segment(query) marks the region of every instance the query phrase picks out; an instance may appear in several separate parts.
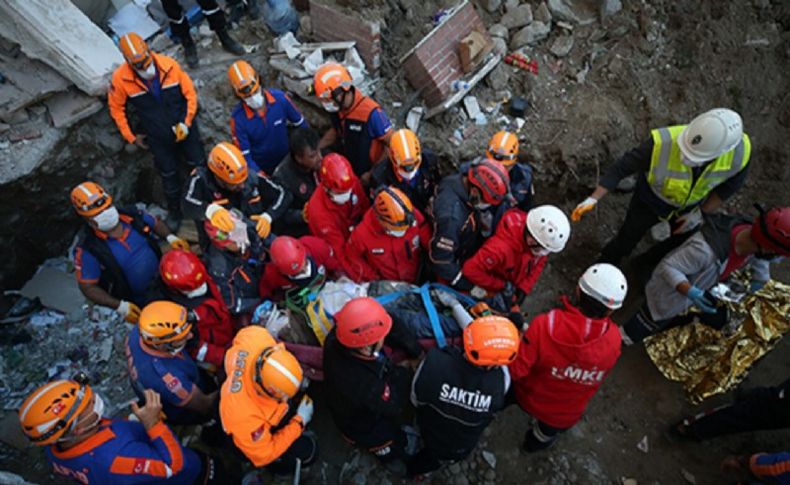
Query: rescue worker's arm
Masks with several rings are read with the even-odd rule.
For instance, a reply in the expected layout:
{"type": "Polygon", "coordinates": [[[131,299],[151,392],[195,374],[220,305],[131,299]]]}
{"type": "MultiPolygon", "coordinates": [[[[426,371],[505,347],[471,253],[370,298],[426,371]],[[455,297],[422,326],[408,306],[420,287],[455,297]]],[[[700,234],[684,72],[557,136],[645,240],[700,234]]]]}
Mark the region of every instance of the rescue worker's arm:
{"type": "Polygon", "coordinates": [[[720,207],[722,203],[728,199],[743,186],[746,180],[751,164],[747,164],[739,173],[728,179],[714,189],[707,197],[701,206],[701,210],[705,213],[709,213],[713,212],[720,207]]]}
{"type": "Polygon", "coordinates": [[[182,209],[185,218],[192,219],[198,221],[202,221],[206,219],[206,209],[212,198],[201,175],[197,170],[193,170],[188,182],[186,192],[182,201],[182,209]]]}
{"type": "Polygon", "coordinates": [[[542,272],[547,261],[548,257],[533,257],[531,265],[529,270],[526,274],[522,274],[520,278],[515,282],[517,288],[524,292],[525,295],[531,294],[530,293],[542,272]]]}
{"type": "Polygon", "coordinates": [[[362,282],[379,280],[380,276],[376,269],[368,263],[365,256],[367,252],[367,248],[362,241],[363,236],[360,231],[354,230],[351,234],[342,254],[344,259],[344,265],[347,276],[358,283],[362,282]]]}
{"type": "Polygon", "coordinates": [[[320,238],[327,242],[336,255],[342,254],[346,240],[340,229],[333,226],[332,222],[317,211],[311,209],[312,207],[309,202],[306,208],[308,226],[312,235],[320,238]]]}
{"type": "Polygon", "coordinates": [[[305,128],[309,127],[309,126],[301,112],[297,109],[295,105],[288,94],[284,94],[285,102],[285,109],[287,121],[289,126],[300,128],[305,128]]]}
{"type": "Polygon", "coordinates": [[[421,248],[425,251],[430,251],[431,240],[433,233],[432,227],[427,220],[419,211],[415,209],[415,214],[419,214],[419,217],[417,217],[420,241],[421,248]]]}
{"type": "Polygon", "coordinates": [[[635,173],[647,173],[650,169],[650,164],[654,143],[651,137],[638,146],[628,151],[609,167],[601,178],[594,194],[601,188],[604,190],[603,194],[616,188],[619,182],[623,179],[635,173]]]}
{"type": "Polygon", "coordinates": [[[113,77],[108,94],[108,104],[110,113],[123,138],[130,144],[135,143],[136,136],[130,128],[126,114],[126,103],[128,96],[126,92],[121,86],[122,81],[120,72],[116,72],[113,77]]]}
{"type": "Polygon", "coordinates": [[[78,282],[78,287],[86,298],[96,304],[114,309],[118,308],[120,304],[120,300],[113,297],[105,290],[94,283],[88,283],[78,282]]]}
{"type": "MultiPolygon", "coordinates": [[[[663,279],[666,284],[678,290],[681,294],[686,295],[689,287],[697,282],[687,280],[689,276],[702,272],[705,268],[716,264],[716,257],[709,245],[703,238],[695,236],[688,240],[679,248],[663,258],[654,271],[657,276],[663,279]]],[[[700,288],[705,290],[708,288],[700,288]]]]}
{"type": "Polygon", "coordinates": [[[502,252],[502,248],[497,247],[494,240],[489,239],[475,254],[463,264],[463,275],[473,284],[482,288],[491,293],[495,293],[504,290],[507,281],[501,277],[504,262],[504,258],[502,252]]]}
{"type": "Polygon", "coordinates": [[[256,430],[253,422],[248,429],[232,433],[234,443],[256,467],[263,467],[278,459],[301,435],[303,430],[302,418],[297,415],[275,433],[271,433],[271,428],[268,423],[262,422],[256,430]]]}
{"type": "Polygon", "coordinates": [[[473,285],[461,271],[461,265],[456,256],[458,250],[460,229],[459,223],[443,214],[437,214],[437,217],[430,245],[429,256],[433,269],[437,276],[448,282],[452,286],[460,290],[470,290],[473,285]]]}
{"type": "Polygon", "coordinates": [[[359,390],[359,395],[364,396],[363,401],[368,409],[373,413],[380,416],[397,417],[403,412],[403,402],[402,397],[397,395],[398,391],[395,382],[384,381],[380,379],[376,379],[371,382],[361,383],[359,390]]]}
{"type": "Polygon", "coordinates": [[[538,339],[540,323],[547,318],[545,314],[541,314],[535,318],[523,335],[519,348],[517,357],[508,367],[509,374],[513,384],[517,385],[520,380],[524,379],[529,375],[531,368],[538,359],[539,345],[538,339]]]}
{"type": "Polygon", "coordinates": [[[242,126],[241,129],[236,123],[235,118],[232,116],[230,120],[230,127],[232,139],[234,143],[240,150],[244,156],[247,162],[249,171],[258,174],[262,171],[253,159],[251,153],[251,145],[247,133],[242,126]]]}
{"type": "Polygon", "coordinates": [[[790,452],[780,452],[776,453],[759,453],[752,455],[748,460],[748,469],[754,476],[761,480],[767,481],[770,483],[786,483],[790,478],[790,452]]]}
{"type": "MultiPolygon", "coordinates": [[[[384,146],[388,146],[393,130],[392,123],[382,109],[378,108],[371,111],[368,121],[368,134],[370,138],[379,141],[384,146]]],[[[371,164],[374,165],[386,156],[386,150],[382,150],[381,153],[377,154],[376,159],[371,159],[371,164]]]]}
{"type": "Polygon", "coordinates": [[[196,385],[192,387],[194,389],[189,399],[181,405],[182,407],[201,415],[209,415],[216,405],[218,397],[218,390],[208,394],[203,393],[196,385]]]}
{"type": "Polygon", "coordinates": [[[120,300],[112,296],[104,289],[98,285],[101,275],[101,267],[98,261],[91,253],[84,250],[81,246],[76,246],[74,253],[75,272],[79,289],[88,300],[100,305],[115,309],[120,305],[120,300]]]}
{"type": "Polygon", "coordinates": [[[198,103],[197,94],[193,84],[192,80],[189,76],[181,67],[177,65],[173,68],[178,70],[177,74],[181,91],[187,102],[187,111],[185,119],[182,121],[189,127],[191,127],[198,108],[198,103]]]}
{"type": "Polygon", "coordinates": [[[338,135],[337,131],[334,127],[330,127],[324,134],[321,138],[319,142],[319,147],[318,145],[319,150],[323,150],[332,146],[336,143],[338,135]]]}
{"type": "Polygon", "coordinates": [[[264,204],[267,208],[265,212],[269,214],[273,220],[277,220],[282,217],[290,206],[293,198],[292,194],[281,185],[265,174],[258,175],[258,185],[264,204]]]}

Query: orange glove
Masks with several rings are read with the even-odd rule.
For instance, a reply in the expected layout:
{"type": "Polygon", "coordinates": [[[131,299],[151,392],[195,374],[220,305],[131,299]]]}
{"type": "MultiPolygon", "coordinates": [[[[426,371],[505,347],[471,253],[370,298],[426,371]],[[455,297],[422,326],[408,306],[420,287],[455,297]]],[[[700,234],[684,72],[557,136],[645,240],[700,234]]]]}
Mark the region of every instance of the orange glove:
{"type": "Polygon", "coordinates": [[[176,142],[180,142],[184,140],[188,137],[189,132],[189,128],[184,122],[180,122],[172,127],[172,129],[175,135],[176,142]]]}
{"type": "Polygon", "coordinates": [[[130,323],[137,324],[141,311],[139,307],[135,304],[124,300],[122,300],[116,309],[116,311],[119,315],[123,316],[126,321],[130,323]]]}
{"type": "Polygon", "coordinates": [[[592,197],[587,197],[586,199],[576,206],[571,215],[571,219],[574,223],[580,221],[584,214],[592,210],[597,204],[598,200],[592,197]]]}
{"type": "Polygon", "coordinates": [[[169,245],[174,249],[178,249],[186,251],[190,251],[190,245],[186,240],[179,238],[173,234],[169,234],[166,238],[169,245]]]}
{"type": "Polygon", "coordinates": [[[251,216],[251,219],[257,221],[256,227],[256,231],[261,238],[264,239],[270,235],[271,231],[271,216],[266,213],[262,213],[264,214],[251,216]]]}
{"type": "Polygon", "coordinates": [[[221,231],[226,232],[232,231],[235,225],[229,211],[218,204],[213,203],[208,205],[205,214],[212,224],[221,231]]]}

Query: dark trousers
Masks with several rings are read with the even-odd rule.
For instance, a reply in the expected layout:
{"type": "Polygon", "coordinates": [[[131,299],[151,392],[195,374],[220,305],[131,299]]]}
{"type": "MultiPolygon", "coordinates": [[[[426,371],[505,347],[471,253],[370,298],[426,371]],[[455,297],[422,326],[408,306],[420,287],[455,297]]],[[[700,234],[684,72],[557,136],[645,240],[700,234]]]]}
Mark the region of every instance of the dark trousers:
{"type": "MultiPolygon", "coordinates": [[[[633,343],[637,343],[641,341],[645,338],[654,334],[691,323],[697,318],[701,323],[720,331],[727,323],[729,319],[729,314],[726,306],[717,306],[717,313],[689,312],[672,318],[660,320],[653,320],[646,302],[637,312],[622,328],[633,343]]],[[[711,302],[716,300],[711,297],[711,302]]]]}
{"type": "Polygon", "coordinates": [[[343,437],[349,442],[354,445],[362,448],[374,454],[381,462],[386,463],[396,459],[404,459],[406,455],[405,451],[408,440],[405,432],[395,420],[385,419],[380,419],[370,431],[363,434],[349,434],[343,433],[343,437]]]}
{"type": "Polygon", "coordinates": [[[528,452],[536,452],[550,447],[556,440],[562,432],[566,431],[566,429],[556,428],[549,425],[536,419],[532,426],[526,431],[524,441],[521,448],[528,452]]]}
{"type": "Polygon", "coordinates": [[[750,390],[739,396],[735,402],[686,419],[683,423],[689,436],[702,440],[724,435],[752,431],[777,429],[790,427],[790,378],[778,386],[774,387],[763,387],[750,390]]]}
{"type": "Polygon", "coordinates": [[[207,158],[199,130],[196,118],[189,130],[189,134],[183,142],[176,143],[174,134],[172,140],[166,142],[149,139],[149,147],[154,159],[154,164],[162,179],[163,187],[169,211],[174,211],[180,214],[182,191],[180,168],[180,160],[185,161],[187,172],[204,163],[207,158]]]}
{"type": "Polygon", "coordinates": [[[279,458],[265,467],[266,469],[275,474],[290,474],[294,472],[296,467],[297,459],[301,461],[302,466],[308,466],[314,462],[318,454],[318,448],[316,440],[311,435],[302,434],[279,458]]]}
{"type": "MultiPolygon", "coordinates": [[[[189,35],[190,26],[188,21],[178,0],[161,0],[162,6],[170,21],[171,30],[176,37],[183,39],[189,35]]],[[[224,13],[215,0],[196,0],[206,18],[211,29],[216,32],[226,28],[226,21],[224,13]]]]}
{"type": "Polygon", "coordinates": [[[434,449],[429,447],[425,447],[408,461],[407,466],[407,473],[409,477],[415,477],[429,473],[437,470],[446,464],[463,460],[469,456],[473,450],[471,449],[464,454],[460,454],[454,457],[448,457],[434,449]]]}

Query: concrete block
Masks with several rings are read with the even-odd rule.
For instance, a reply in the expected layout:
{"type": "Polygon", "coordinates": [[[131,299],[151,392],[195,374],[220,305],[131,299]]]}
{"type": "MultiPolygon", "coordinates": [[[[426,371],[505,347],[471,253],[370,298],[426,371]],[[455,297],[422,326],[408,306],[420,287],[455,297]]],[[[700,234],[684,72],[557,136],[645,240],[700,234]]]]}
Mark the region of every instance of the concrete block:
{"type": "Polygon", "coordinates": [[[67,127],[99,111],[102,107],[102,103],[96,98],[88,96],[76,89],[72,89],[67,92],[57,94],[44,101],[44,103],[48,109],[53,126],[57,128],[67,127]]]}

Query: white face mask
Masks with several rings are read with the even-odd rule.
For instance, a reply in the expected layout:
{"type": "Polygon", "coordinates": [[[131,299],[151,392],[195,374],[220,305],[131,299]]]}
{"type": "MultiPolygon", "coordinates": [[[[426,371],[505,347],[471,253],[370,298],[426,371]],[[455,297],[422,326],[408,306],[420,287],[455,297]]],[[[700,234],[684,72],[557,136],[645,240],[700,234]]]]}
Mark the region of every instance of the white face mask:
{"type": "Polygon", "coordinates": [[[262,93],[259,89],[257,92],[250,96],[246,98],[244,98],[244,102],[253,110],[257,110],[263,107],[264,103],[264,98],[262,93]]]}
{"type": "MultiPolygon", "coordinates": [[[[90,420],[95,420],[95,422],[90,426],[80,431],[80,434],[76,436],[68,436],[58,439],[58,442],[70,442],[82,436],[87,432],[98,426],[102,418],[105,407],[105,404],[103,400],[98,394],[94,394],[94,398],[93,415],[85,419],[85,421],[90,420]]],[[[79,420],[76,420],[70,429],[74,429],[79,426],[79,420]]]]}
{"type": "Polygon", "coordinates": [[[352,191],[348,191],[343,193],[338,194],[334,193],[330,194],[330,197],[335,204],[341,205],[347,203],[351,199],[352,191]]]}
{"type": "Polygon", "coordinates": [[[312,265],[308,259],[305,264],[303,269],[298,273],[290,277],[291,280],[301,280],[309,278],[312,276],[312,265]]]}
{"type": "Polygon", "coordinates": [[[405,180],[409,181],[416,177],[418,171],[416,170],[409,172],[398,170],[398,172],[399,176],[405,180]]]}
{"type": "Polygon", "coordinates": [[[153,60],[148,67],[144,71],[139,70],[135,70],[140,77],[145,80],[149,80],[153,79],[156,73],[156,67],[153,60]]]}
{"type": "Polygon", "coordinates": [[[92,218],[98,230],[105,232],[107,232],[115,228],[119,222],[119,214],[117,210],[114,206],[112,206],[92,218]]]}
{"type": "Polygon", "coordinates": [[[405,230],[397,230],[399,231],[391,230],[386,230],[386,233],[391,236],[394,237],[398,238],[402,237],[406,234],[407,230],[408,229],[403,229],[405,230]]]}
{"type": "Polygon", "coordinates": [[[335,102],[331,101],[323,101],[322,104],[324,110],[330,113],[334,113],[339,111],[339,107],[335,102]]]}
{"type": "Polygon", "coordinates": [[[182,292],[187,298],[194,298],[202,296],[206,294],[208,289],[207,282],[204,282],[202,285],[195,289],[190,291],[182,292]]]}
{"type": "Polygon", "coordinates": [[[479,210],[485,210],[490,208],[492,204],[480,202],[482,203],[479,203],[475,204],[475,208],[479,210]]]}

